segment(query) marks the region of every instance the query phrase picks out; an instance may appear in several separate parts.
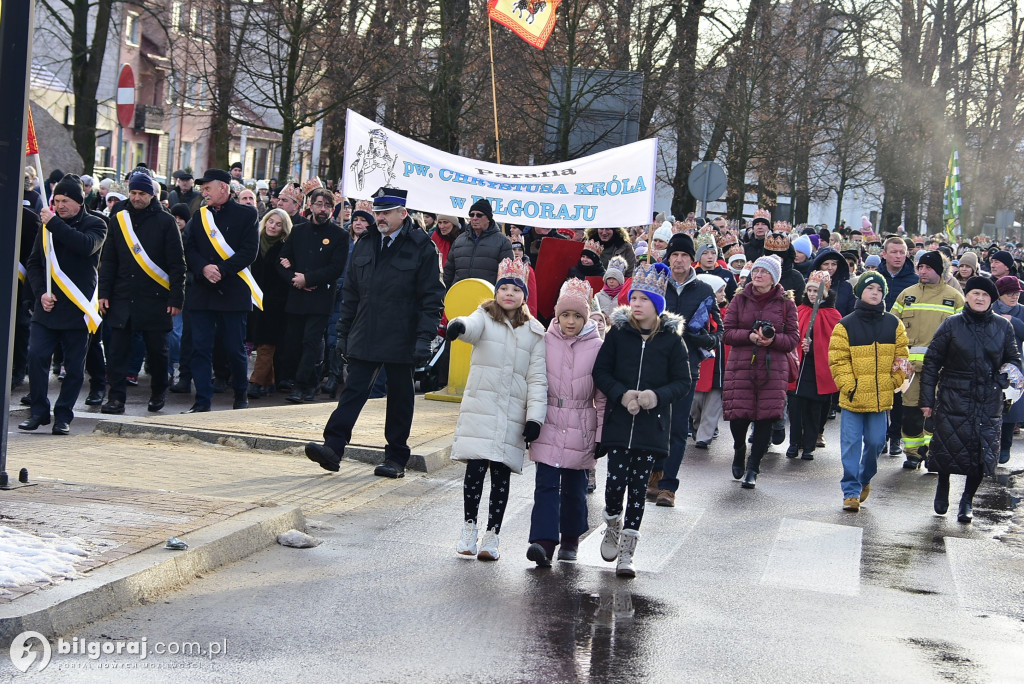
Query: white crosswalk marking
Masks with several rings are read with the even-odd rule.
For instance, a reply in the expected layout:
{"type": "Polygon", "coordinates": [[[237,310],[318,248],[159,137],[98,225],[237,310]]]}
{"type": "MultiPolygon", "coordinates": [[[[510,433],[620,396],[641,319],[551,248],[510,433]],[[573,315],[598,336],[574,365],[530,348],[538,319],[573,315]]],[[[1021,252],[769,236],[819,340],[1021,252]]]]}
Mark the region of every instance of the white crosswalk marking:
{"type": "MultiPolygon", "coordinates": [[[[661,571],[680,547],[684,544],[689,534],[704,513],[704,509],[668,508],[656,509],[650,504],[645,512],[640,531],[641,535],[634,558],[634,565],[639,572],[656,573],[661,571]]],[[[603,524],[582,541],[578,553],[578,563],[598,567],[614,569],[614,562],[605,562],[600,555],[600,546],[606,526],[603,524]]]]}
{"type": "Polygon", "coordinates": [[[1019,580],[1024,574],[1024,560],[1019,555],[999,544],[994,544],[990,539],[968,539],[952,537],[944,537],[945,550],[956,586],[958,600],[965,609],[1006,615],[1016,618],[1024,618],[1024,587],[1019,580]]]}
{"type": "Polygon", "coordinates": [[[784,518],[766,564],[760,584],[853,596],[859,593],[862,528],[801,520],[784,518]]]}

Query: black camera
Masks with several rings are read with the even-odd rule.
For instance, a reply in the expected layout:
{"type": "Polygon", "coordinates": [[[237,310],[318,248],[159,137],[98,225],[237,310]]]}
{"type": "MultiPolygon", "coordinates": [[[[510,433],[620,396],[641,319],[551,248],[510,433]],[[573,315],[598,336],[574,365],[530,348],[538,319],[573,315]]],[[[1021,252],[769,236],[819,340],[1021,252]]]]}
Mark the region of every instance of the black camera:
{"type": "Polygon", "coordinates": [[[760,331],[761,336],[767,339],[773,339],[776,333],[773,323],[770,321],[759,320],[754,322],[753,329],[755,331],[760,331]]]}

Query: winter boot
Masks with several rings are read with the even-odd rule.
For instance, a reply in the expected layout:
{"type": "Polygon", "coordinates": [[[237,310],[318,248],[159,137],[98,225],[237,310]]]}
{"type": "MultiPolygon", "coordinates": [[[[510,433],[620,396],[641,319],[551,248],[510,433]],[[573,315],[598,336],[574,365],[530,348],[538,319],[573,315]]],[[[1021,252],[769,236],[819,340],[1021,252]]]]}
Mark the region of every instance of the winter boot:
{"type": "Polygon", "coordinates": [[[904,445],[904,452],[906,459],[902,467],[909,470],[915,470],[919,468],[923,460],[919,453],[919,447],[911,447],[904,445]]]}
{"type": "Polygon", "coordinates": [[[948,501],[950,485],[949,474],[940,474],[937,481],[935,497],[934,496],[933,508],[936,514],[943,515],[948,511],[949,501],[948,501]]]}
{"type": "Polygon", "coordinates": [[[601,513],[607,526],[600,548],[602,558],[606,561],[613,561],[617,558],[619,551],[619,543],[620,533],[622,529],[622,514],[615,516],[610,516],[606,510],[601,513]]]}
{"type": "Polygon", "coordinates": [[[468,556],[475,556],[477,552],[478,529],[475,522],[465,522],[459,539],[456,548],[458,554],[468,556]]]}
{"type": "Polygon", "coordinates": [[[619,537],[618,556],[616,567],[616,575],[621,577],[634,578],[637,574],[633,562],[633,558],[638,540],[640,535],[638,531],[630,529],[623,529],[619,537]]]}
{"type": "Polygon", "coordinates": [[[734,448],[734,457],[732,467],[732,474],[734,479],[738,480],[743,478],[745,470],[746,451],[746,447],[734,448]]]}
{"type": "Polygon", "coordinates": [[[660,481],[663,475],[663,471],[657,470],[651,473],[647,487],[646,494],[646,499],[649,501],[656,501],[660,491],[659,486],[660,481]]]}

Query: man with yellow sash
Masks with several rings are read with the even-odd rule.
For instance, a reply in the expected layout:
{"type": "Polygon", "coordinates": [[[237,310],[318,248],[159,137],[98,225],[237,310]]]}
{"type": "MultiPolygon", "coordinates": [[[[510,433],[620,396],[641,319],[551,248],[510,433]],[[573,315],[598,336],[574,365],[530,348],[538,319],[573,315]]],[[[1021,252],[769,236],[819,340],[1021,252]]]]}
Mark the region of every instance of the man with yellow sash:
{"type": "Polygon", "coordinates": [[[65,175],[53,188],[53,210],[46,206],[39,215],[43,222],[26,265],[26,274],[34,295],[34,308],[30,332],[29,365],[31,416],[17,426],[23,430],[34,430],[51,422],[50,404],[47,394],[51,359],[58,343],[62,347],[65,377],[53,410],[53,435],[68,435],[74,415],[73,410],[84,381],[85,358],[90,334],[95,332],[101,322],[96,295],[98,263],[107,228],[103,220],[89,214],[84,207],[84,189],[77,175],[65,175]]]}
{"type": "Polygon", "coordinates": [[[909,361],[915,373],[911,384],[902,397],[902,434],[906,459],[902,467],[909,469],[917,469],[925,459],[931,439],[931,420],[927,422],[919,406],[920,386],[920,376],[926,350],[940,324],[947,318],[959,312],[964,307],[964,298],[961,293],[943,282],[948,265],[940,251],[921,251],[916,269],[920,282],[903,290],[897,297],[890,311],[903,322],[909,341],[909,361]]]}
{"type": "Polygon", "coordinates": [[[123,414],[125,409],[127,375],[138,370],[130,368],[133,333],[141,333],[145,343],[151,381],[151,393],[147,410],[154,412],[163,409],[168,382],[168,333],[172,327],[172,318],[183,307],[185,266],[182,243],[175,219],[160,205],[154,181],[147,173],[135,172],[129,179],[129,197],[123,208],[110,216],[108,223],[108,238],[103,248],[99,277],[99,305],[109,332],[107,355],[110,387],[106,404],[100,408],[104,414],[123,414]]]}
{"type": "Polygon", "coordinates": [[[220,169],[210,169],[197,181],[207,204],[192,216],[184,231],[184,246],[187,265],[194,278],[186,294],[186,306],[190,312],[192,332],[191,370],[196,389],[195,401],[188,413],[209,411],[213,394],[212,377],[212,360],[215,337],[219,336],[229,364],[235,409],[247,408],[247,358],[244,344],[247,316],[254,305],[262,309],[262,293],[249,269],[256,257],[259,245],[256,208],[239,204],[231,198],[229,173],[220,169]]]}

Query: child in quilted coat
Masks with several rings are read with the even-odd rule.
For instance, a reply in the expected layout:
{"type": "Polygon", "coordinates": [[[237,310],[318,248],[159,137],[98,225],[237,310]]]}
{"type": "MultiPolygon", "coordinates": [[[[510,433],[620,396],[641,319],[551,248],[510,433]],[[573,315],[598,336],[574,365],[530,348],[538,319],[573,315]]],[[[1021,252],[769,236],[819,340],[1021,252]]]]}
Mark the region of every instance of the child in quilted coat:
{"type": "Polygon", "coordinates": [[[522,260],[505,258],[499,265],[494,299],[485,302],[469,316],[456,318],[449,323],[446,334],[449,340],[459,339],[473,345],[469,373],[452,446],[451,459],[467,462],[464,483],[464,525],[456,550],[461,556],[476,556],[481,560],[498,560],[499,533],[508,499],[512,472],[522,473],[526,448],[539,436],[547,411],[547,382],[544,351],[544,328],[530,313],[526,305],[528,267],[522,260]],[[478,551],[477,519],[485,475],[489,469],[491,483],[487,527],[478,551]]]}
{"type": "Polygon", "coordinates": [[[530,447],[530,459],[536,463],[536,483],[527,557],[541,567],[549,567],[557,545],[559,560],[575,561],[580,537],[588,528],[587,502],[588,470],[595,466],[595,448],[600,441],[606,397],[594,386],[592,370],[602,342],[597,325],[588,318],[592,291],[588,282],[571,278],[563,284],[554,310],[555,315],[545,336],[547,379],[547,415],[539,437],[530,447]]]}

